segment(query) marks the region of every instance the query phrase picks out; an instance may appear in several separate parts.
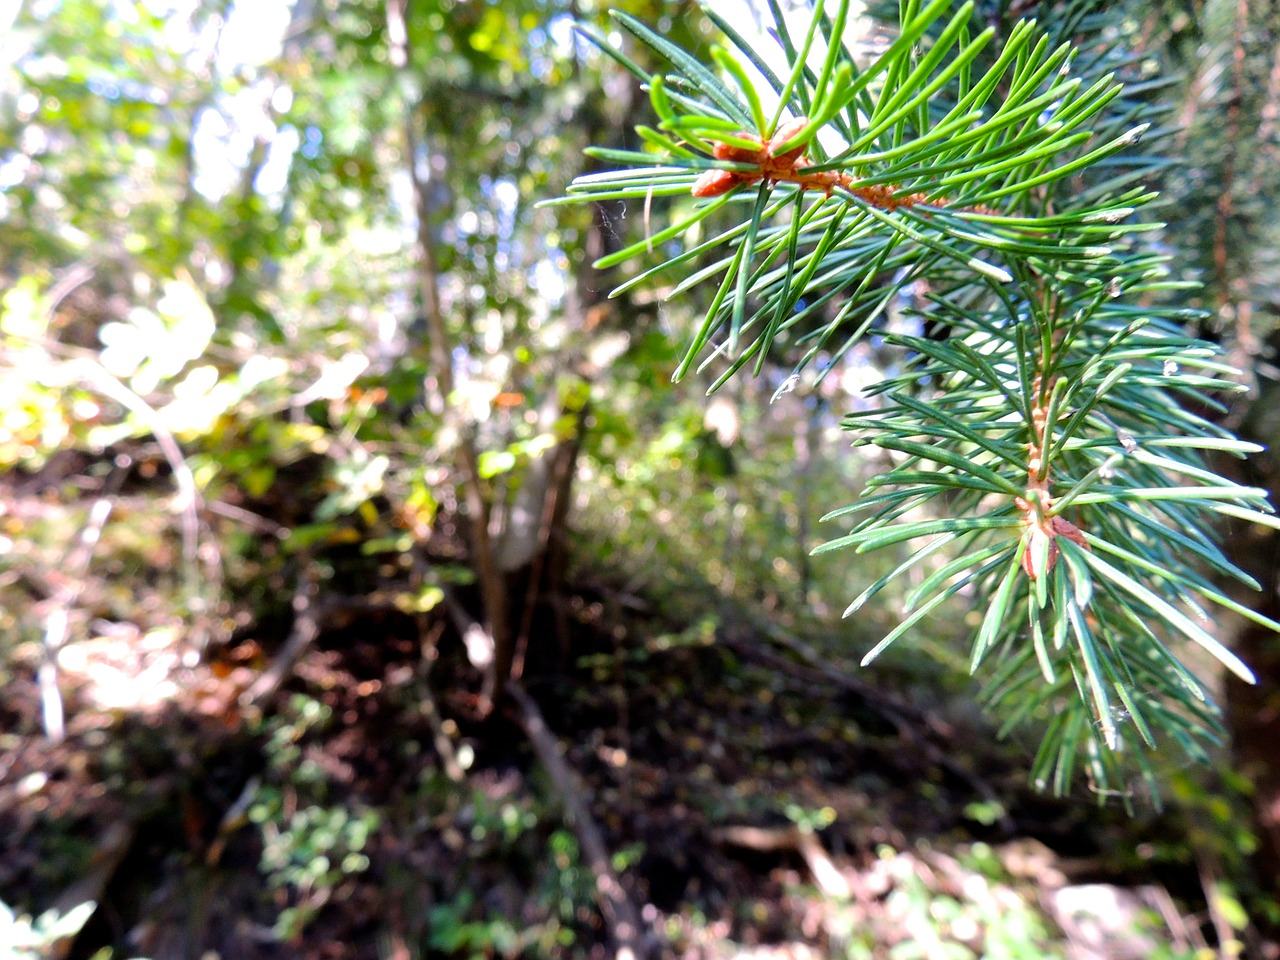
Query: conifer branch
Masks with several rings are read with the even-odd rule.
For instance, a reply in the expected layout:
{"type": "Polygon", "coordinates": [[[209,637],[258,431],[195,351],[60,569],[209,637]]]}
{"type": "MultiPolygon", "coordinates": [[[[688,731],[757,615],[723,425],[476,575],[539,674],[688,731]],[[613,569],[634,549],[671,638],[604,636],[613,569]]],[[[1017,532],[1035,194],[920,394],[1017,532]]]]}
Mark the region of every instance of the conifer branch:
{"type": "Polygon", "coordinates": [[[1225,596],[1210,576],[1252,583],[1217,547],[1222,517],[1277,525],[1263,491],[1233,483],[1213,470],[1205,454],[1255,451],[1213,420],[1221,395],[1240,388],[1214,346],[1188,335],[1187,284],[1146,238],[1162,225],[1143,217],[1157,195],[1147,182],[1168,160],[1135,149],[1155,117],[1143,95],[1160,81],[1122,82],[1130,53],[1099,31],[1085,1],[1054,35],[1031,20],[977,30],[972,2],[902,0],[895,38],[871,62],[858,62],[844,42],[849,0],[820,1],[805,38],[792,37],[774,6],[776,38],[788,64],[785,73],[711,12],[735,52],[717,48],[706,63],[625,14],[614,14],[623,30],[671,68],[653,76],[600,37],[584,36],[647,85],[658,125],[637,127],[645,150],[589,150],[618,169],[577,179],[561,202],[672,198],[672,224],[599,261],[601,268],[659,252],[665,257],[622,284],[618,292],[666,271],[686,271],[674,294],[716,280],[715,292],[676,375],[721,364],[713,390],[753,360],[755,371],[787,336],[804,351],[794,373],[824,354],[819,380],[872,330],[905,353],[904,368],[866,391],[872,408],[845,418],[854,443],[895,453],[894,466],[871,480],[858,500],[827,515],[848,530],[813,551],[903,549],[896,567],[855,598],[847,615],[914,572],[898,624],[862,660],[867,663],[958,594],[982,599],[987,609],[972,639],[971,668],[986,671],[985,697],[1007,715],[1004,732],[1033,721],[1044,735],[1031,772],[1036,784],[1064,792],[1082,766],[1099,796],[1132,793],[1134,770],[1155,790],[1154,751],[1170,744],[1196,757],[1221,733],[1216,708],[1175,652],[1185,644],[1200,646],[1243,680],[1253,674],[1213,636],[1209,609],[1222,608],[1279,631],[1277,624],[1225,596]],[[882,318],[894,300],[943,337],[882,333],[882,318]],[[695,226],[708,235],[694,244],[681,240],[695,226]],[[765,81],[758,90],[743,64],[753,65],[765,81]]]}

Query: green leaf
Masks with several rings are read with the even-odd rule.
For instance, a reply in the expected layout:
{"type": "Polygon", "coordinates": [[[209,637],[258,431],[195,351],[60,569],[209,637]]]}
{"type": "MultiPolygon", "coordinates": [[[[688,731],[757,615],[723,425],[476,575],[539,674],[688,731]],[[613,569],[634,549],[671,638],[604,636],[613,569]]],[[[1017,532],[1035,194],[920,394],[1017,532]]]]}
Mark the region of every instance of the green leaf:
{"type": "Polygon", "coordinates": [[[714,60],[734,78],[746,99],[754,123],[752,128],[762,134],[768,129],[762,105],[753,83],[741,65],[722,47],[712,46],[711,53],[714,60]]]}
{"type": "Polygon", "coordinates": [[[882,436],[872,440],[877,446],[902,452],[955,469],[959,474],[972,476],[985,481],[993,487],[1004,491],[1012,496],[1023,496],[1024,487],[1010,480],[993,470],[976,462],[971,458],[949,450],[942,446],[922,444],[894,437],[882,436]]]}
{"type": "Polygon", "coordinates": [[[744,126],[749,126],[751,122],[750,113],[734,95],[714,74],[691,55],[635,18],[621,11],[611,10],[610,15],[625,29],[643,43],[667,59],[724,113],[744,126]]]}
{"type": "Polygon", "coordinates": [[[1147,586],[1140,583],[1104,561],[1094,553],[1085,553],[1085,560],[1097,573],[1154,610],[1166,623],[1213,655],[1224,666],[1246,683],[1256,684],[1256,678],[1250,669],[1222,644],[1147,586]]]}
{"type": "Polygon", "coordinates": [[[1023,578],[1022,557],[1025,550],[1025,542],[1020,540],[1006,572],[989,605],[973,644],[970,662],[970,674],[975,673],[985,657],[989,648],[1000,632],[1006,628],[1010,605],[1013,601],[1016,587],[1023,578]]]}

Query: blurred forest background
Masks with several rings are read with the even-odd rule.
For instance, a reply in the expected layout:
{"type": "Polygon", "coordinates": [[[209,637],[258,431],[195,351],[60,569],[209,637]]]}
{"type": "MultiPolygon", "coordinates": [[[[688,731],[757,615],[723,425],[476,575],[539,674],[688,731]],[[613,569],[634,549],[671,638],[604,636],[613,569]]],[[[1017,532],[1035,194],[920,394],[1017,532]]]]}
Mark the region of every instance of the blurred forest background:
{"type": "MultiPolygon", "coordinates": [[[[590,168],[586,144],[638,147],[632,127],[651,118],[639,84],[571,31],[575,20],[611,36],[604,5],[586,0],[6,0],[0,18],[0,902],[0,957],[351,958],[594,956],[619,947],[647,955],[893,958],[1275,957],[1280,915],[1280,643],[1224,618],[1215,626],[1261,676],[1257,689],[1221,682],[1229,736],[1212,766],[1167,765],[1163,806],[1144,793],[1100,808],[1084,782],[1070,798],[1046,798],[1025,783],[1034,736],[1002,739],[976,705],[962,637],[979,597],[949,610],[867,672],[854,665],[898,618],[899,596],[841,622],[845,603],[892,564],[890,557],[809,558],[823,512],[850,501],[878,465],[851,451],[837,424],[896,357],[870,340],[822,384],[780,393],[793,357],[705,397],[706,381],[670,382],[682,339],[705,305],[655,284],[607,296],[628,275],[589,264],[647,229],[642,205],[535,208],[590,168]]],[[[1280,307],[1280,8],[1258,0],[1100,4],[1168,114],[1165,245],[1214,319],[1199,334],[1219,341],[1254,389],[1225,416],[1248,439],[1280,441],[1276,322],[1280,307]]],[[[616,5],[695,49],[717,38],[690,0],[620,0],[616,5]]],[[[1232,558],[1267,586],[1247,601],[1277,614],[1275,538],[1237,528],[1232,558]]],[[[991,24],[1067,15],[1079,0],[981,2],[976,17],[991,24]]],[[[716,7],[743,30],[761,29],[768,9],[743,0],[716,7]]],[[[1243,464],[1252,482],[1280,488],[1273,456],[1243,464]]],[[[869,49],[887,28],[860,20],[869,49]]]]}

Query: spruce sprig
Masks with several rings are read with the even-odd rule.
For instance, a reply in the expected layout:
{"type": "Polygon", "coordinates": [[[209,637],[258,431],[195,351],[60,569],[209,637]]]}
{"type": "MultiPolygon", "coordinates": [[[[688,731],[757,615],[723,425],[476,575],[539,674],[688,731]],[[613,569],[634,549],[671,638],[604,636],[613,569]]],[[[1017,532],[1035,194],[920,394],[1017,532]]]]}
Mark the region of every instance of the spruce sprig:
{"type": "MultiPolygon", "coordinates": [[[[1131,149],[1159,118],[1149,98],[1159,81],[1127,86],[1116,77],[1132,57],[1099,32],[1083,47],[1023,20],[1002,31],[976,24],[972,2],[901,0],[896,34],[880,54],[860,64],[849,46],[849,0],[836,0],[830,12],[819,6],[804,37],[794,37],[771,1],[785,72],[709,10],[728,41],[704,62],[624,13],[613,14],[620,26],[671,68],[653,76],[599,37],[586,37],[646,84],[658,124],[637,128],[646,150],[589,149],[618,169],[577,179],[562,202],[678,197],[672,224],[597,262],[602,268],[656,253],[660,259],[619,289],[684,269],[675,293],[716,281],[710,304],[676,374],[721,362],[712,390],[753,360],[757,374],[780,338],[792,335],[803,351],[796,370],[823,356],[827,372],[898,303],[928,323],[935,336],[888,335],[907,357],[903,370],[872,388],[873,408],[844,420],[856,443],[892,453],[895,462],[851,504],[827,514],[852,526],[814,552],[909,546],[905,558],[852,602],[848,614],[912,572],[899,624],[866,655],[864,665],[957,594],[981,599],[986,609],[972,640],[971,668],[986,674],[985,696],[1009,715],[1005,730],[1034,717],[1047,725],[1032,771],[1035,783],[1064,792],[1082,765],[1100,796],[1126,791],[1130,757],[1154,789],[1151,751],[1171,742],[1196,757],[1220,733],[1216,708],[1175,650],[1198,645],[1243,680],[1253,675],[1213,634],[1212,610],[1226,610],[1280,631],[1277,624],[1229,598],[1210,577],[1253,582],[1222,555],[1216,533],[1226,518],[1277,525],[1263,492],[1223,478],[1205,455],[1254,452],[1211,419],[1222,394],[1241,389],[1213,346],[1187,335],[1186,285],[1148,240],[1161,225],[1145,217],[1157,195],[1146,182],[1166,161],[1131,149]],[[680,237],[696,225],[715,225],[708,239],[681,246],[680,237]],[[765,79],[758,90],[744,63],[765,79]]],[[[1084,36],[1101,19],[1076,0],[1072,22],[1084,36]]]]}

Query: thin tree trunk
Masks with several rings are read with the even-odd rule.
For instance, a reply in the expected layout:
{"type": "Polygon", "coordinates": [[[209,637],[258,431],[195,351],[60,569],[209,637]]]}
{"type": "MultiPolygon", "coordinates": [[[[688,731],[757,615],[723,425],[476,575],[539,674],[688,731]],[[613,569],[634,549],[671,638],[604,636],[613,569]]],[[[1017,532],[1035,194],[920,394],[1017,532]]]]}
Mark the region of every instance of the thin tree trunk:
{"type": "MultiPolygon", "coordinates": [[[[499,567],[489,529],[490,506],[480,472],[474,434],[475,424],[466,419],[462,407],[452,403],[454,346],[445,319],[439,293],[439,275],[431,213],[426,187],[419,173],[419,164],[429,162],[429,146],[417,127],[425,112],[422,101],[408,106],[404,122],[408,161],[417,218],[420,295],[428,329],[429,347],[446,427],[452,427],[457,437],[456,461],[471,534],[471,559],[484,608],[485,628],[494,641],[479,705],[480,715],[487,715],[502,697],[514,657],[514,635],[510,624],[506,583],[499,567]]],[[[390,0],[387,7],[388,27],[393,64],[407,70],[413,65],[406,21],[410,0],[390,0]]]]}

